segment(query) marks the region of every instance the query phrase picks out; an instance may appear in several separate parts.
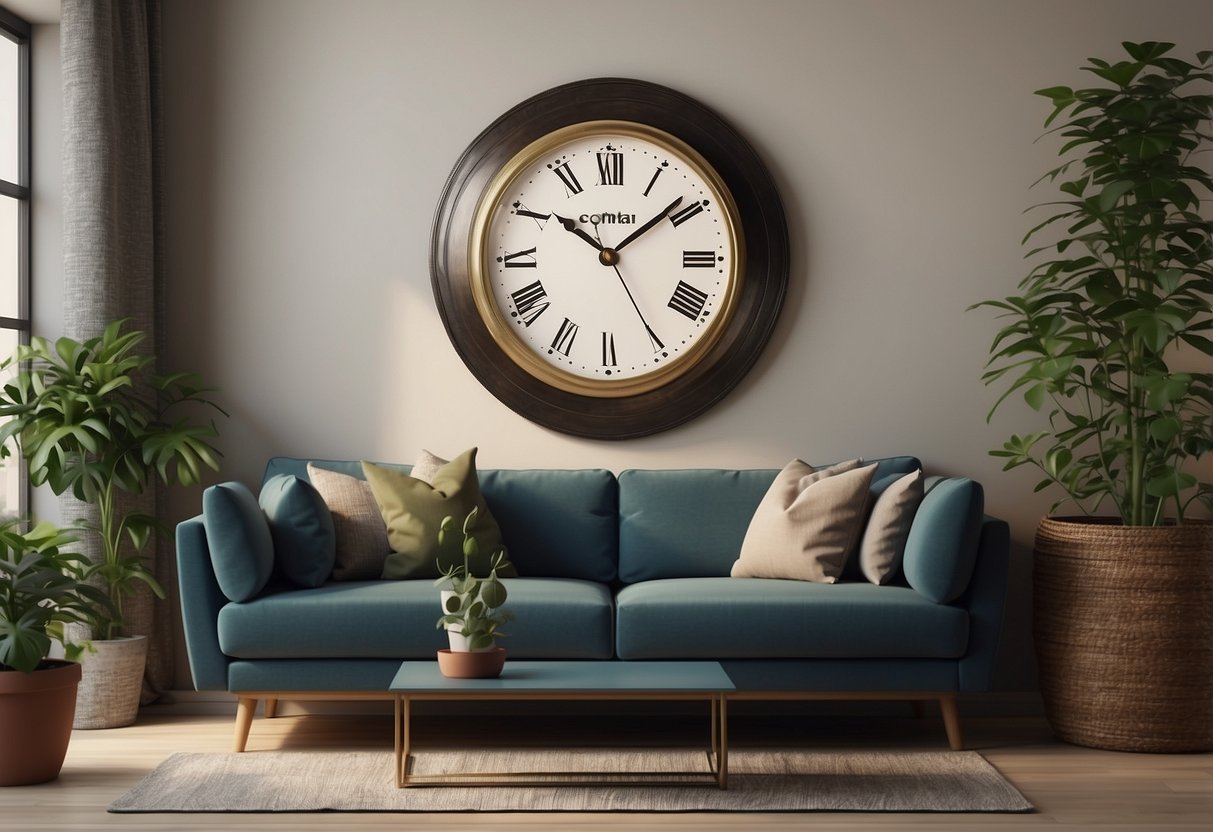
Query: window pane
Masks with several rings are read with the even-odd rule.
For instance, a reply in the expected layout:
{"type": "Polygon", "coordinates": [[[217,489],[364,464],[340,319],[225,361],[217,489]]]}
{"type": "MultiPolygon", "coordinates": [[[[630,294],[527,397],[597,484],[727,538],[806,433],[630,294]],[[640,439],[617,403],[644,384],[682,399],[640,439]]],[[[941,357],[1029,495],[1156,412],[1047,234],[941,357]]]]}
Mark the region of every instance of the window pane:
{"type": "Polygon", "coordinates": [[[19,149],[18,141],[20,128],[18,123],[19,105],[18,59],[19,53],[19,45],[0,35],[0,178],[21,185],[28,184],[19,181],[18,153],[19,149]]]}
{"type": "Polygon", "coordinates": [[[0,195],[0,317],[20,318],[19,297],[19,227],[18,214],[19,204],[16,199],[0,195]]]}
{"type": "MultiPolygon", "coordinates": [[[[18,515],[22,510],[21,500],[24,489],[24,479],[19,458],[14,452],[10,457],[0,460],[0,517],[9,517],[18,515]]],[[[10,356],[17,350],[19,335],[15,330],[0,330],[0,361],[10,356]]],[[[12,367],[0,372],[0,385],[6,384],[15,374],[16,367],[12,367]]]]}

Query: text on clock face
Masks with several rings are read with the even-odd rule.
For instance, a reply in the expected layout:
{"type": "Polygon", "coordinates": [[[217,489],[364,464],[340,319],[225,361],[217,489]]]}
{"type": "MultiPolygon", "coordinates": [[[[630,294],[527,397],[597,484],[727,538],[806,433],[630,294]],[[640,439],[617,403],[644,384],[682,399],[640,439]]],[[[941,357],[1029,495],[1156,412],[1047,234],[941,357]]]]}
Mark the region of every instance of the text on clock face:
{"type": "Polygon", "coordinates": [[[613,213],[583,214],[578,217],[578,221],[584,224],[596,225],[603,224],[636,224],[636,214],[632,213],[613,213]]]}

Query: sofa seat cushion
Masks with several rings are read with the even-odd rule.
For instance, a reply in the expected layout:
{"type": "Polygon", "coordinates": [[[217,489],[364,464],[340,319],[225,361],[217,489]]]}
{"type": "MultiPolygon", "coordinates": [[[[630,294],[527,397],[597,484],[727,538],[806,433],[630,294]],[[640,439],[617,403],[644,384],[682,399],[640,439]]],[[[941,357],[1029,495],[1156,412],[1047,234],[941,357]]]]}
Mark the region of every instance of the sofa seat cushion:
{"type": "MultiPolygon", "coordinates": [[[[433,659],[437,649],[448,646],[446,634],[434,626],[440,614],[439,595],[431,580],[332,582],[317,588],[272,592],[247,602],[226,604],[218,614],[219,647],[230,657],[244,659],[346,658],[433,659]]],[[[508,635],[500,642],[514,659],[603,659],[612,657],[612,600],[608,586],[576,579],[524,578],[503,579],[510,596],[506,606],[515,616],[502,630],[508,635]]]]}
{"type": "Polygon", "coordinates": [[[968,612],[960,608],[937,604],[906,587],[872,585],[867,582],[830,584],[774,579],[681,578],[643,582],[622,588],[617,597],[616,650],[620,659],[901,658],[957,658],[965,653],[969,628],[968,612]]]}

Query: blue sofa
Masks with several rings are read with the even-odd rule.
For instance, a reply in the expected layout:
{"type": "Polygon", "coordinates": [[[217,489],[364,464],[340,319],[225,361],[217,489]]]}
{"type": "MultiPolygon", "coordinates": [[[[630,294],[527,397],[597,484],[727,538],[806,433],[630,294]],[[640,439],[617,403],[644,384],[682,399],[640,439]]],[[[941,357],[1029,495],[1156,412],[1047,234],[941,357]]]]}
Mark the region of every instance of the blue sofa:
{"type": "MultiPolygon", "coordinates": [[[[1008,526],[983,513],[981,486],[968,480],[927,477],[925,495],[913,520],[899,578],[887,586],[868,583],[851,563],[838,584],[728,577],[756,508],[778,472],[772,469],[732,470],[688,470],[492,470],[480,471],[480,486],[520,575],[506,580],[513,615],[505,645],[514,659],[719,660],[737,689],[734,699],[889,699],[940,702],[951,747],[962,747],[955,695],[990,688],[1000,633],[1008,570],[1008,526]]],[[[238,700],[236,748],[242,751],[258,700],[271,716],[279,699],[389,698],[387,688],[402,659],[432,659],[446,638],[435,626],[438,596],[430,580],[329,582],[307,589],[272,582],[255,597],[237,602],[225,597],[213,567],[203,514],[177,526],[177,557],[184,631],[195,688],[233,692],[238,700]]],[[[283,473],[307,479],[307,459],[275,457],[266,465],[265,480],[283,473]]],[[[920,468],[917,458],[879,459],[875,479],[920,468]]],[[[312,460],[318,466],[361,477],[360,463],[312,460]]]]}

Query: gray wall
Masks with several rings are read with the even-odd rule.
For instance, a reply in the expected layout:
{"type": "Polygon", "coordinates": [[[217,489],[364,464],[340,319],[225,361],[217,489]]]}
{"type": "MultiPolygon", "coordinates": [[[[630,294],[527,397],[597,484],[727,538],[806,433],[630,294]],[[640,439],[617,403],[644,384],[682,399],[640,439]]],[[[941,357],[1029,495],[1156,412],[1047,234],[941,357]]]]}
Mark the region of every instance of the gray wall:
{"type": "MultiPolygon", "coordinates": [[[[989,426],[984,417],[995,396],[978,381],[995,324],[989,314],[964,311],[974,301],[1010,293],[1025,270],[1019,240],[1030,224],[1022,210],[1050,194],[1028,188],[1054,159],[1055,142],[1034,143],[1049,106],[1033,89],[1089,79],[1077,69],[1089,55],[1116,57],[1121,40],[1175,40],[1187,55],[1212,46],[1213,8],[1206,0],[1142,3],[1137,0],[804,0],[693,0],[371,2],[166,0],[164,13],[169,368],[195,369],[219,386],[232,418],[223,425],[224,477],[256,484],[267,456],[282,454],[411,461],[423,447],[446,456],[478,444],[483,467],[605,467],[780,466],[793,457],[820,462],[858,455],[917,454],[933,473],[966,474],[985,483],[988,511],[1011,520],[1015,544],[1008,635],[998,686],[1019,691],[1033,686],[1028,618],[1031,535],[1050,499],[1031,495],[1032,474],[1004,474],[986,452],[1011,432],[1031,430],[1039,419],[1012,405],[989,426]],[[501,405],[475,382],[450,346],[433,304],[427,269],[430,222],[445,177],[465,146],[500,113],[530,95],[564,82],[611,74],[666,84],[697,98],[728,117],[765,158],[785,201],[793,248],[791,293],[772,343],[742,385],[706,416],[663,435],[620,443],[577,440],[532,425],[501,405]]],[[[174,496],[174,519],[197,512],[198,491],[174,496]]]]}

